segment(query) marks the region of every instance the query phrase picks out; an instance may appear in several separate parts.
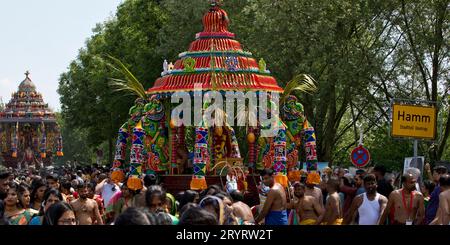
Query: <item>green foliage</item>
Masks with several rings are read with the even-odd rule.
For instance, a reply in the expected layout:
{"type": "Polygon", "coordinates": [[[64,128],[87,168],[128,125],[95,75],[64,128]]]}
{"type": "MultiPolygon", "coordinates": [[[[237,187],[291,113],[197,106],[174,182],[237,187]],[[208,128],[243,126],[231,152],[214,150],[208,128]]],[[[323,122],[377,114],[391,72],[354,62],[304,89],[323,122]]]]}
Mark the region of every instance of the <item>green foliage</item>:
{"type": "MultiPolygon", "coordinates": [[[[371,152],[375,162],[387,165],[393,169],[401,168],[404,157],[412,155],[412,142],[391,139],[388,133],[390,100],[394,98],[427,99],[437,100],[440,105],[438,138],[435,149],[431,141],[420,144],[420,154],[431,160],[448,158],[450,154],[449,144],[450,124],[448,97],[450,73],[449,59],[450,35],[449,0],[427,1],[389,1],[342,0],[330,1],[287,0],[280,1],[265,0],[225,0],[223,8],[228,12],[231,21],[229,29],[236,34],[245,51],[251,51],[257,60],[263,58],[280,85],[285,86],[301,74],[310,74],[317,82],[318,91],[312,95],[291,89],[291,93],[299,97],[304,106],[306,116],[316,129],[318,160],[348,165],[350,152],[359,138],[357,124],[361,125],[365,136],[364,144],[371,152]]],[[[136,97],[116,91],[109,83],[110,79],[123,77],[121,72],[107,66],[100,58],[107,54],[117,58],[148,90],[161,72],[163,59],[174,62],[180,52],[187,50],[196,33],[202,30],[202,15],[208,10],[208,1],[200,0],[183,1],[171,0],[154,1],[142,0],[125,0],[119,7],[114,18],[98,25],[77,58],[61,76],[59,91],[61,95],[62,113],[67,130],[83,130],[75,133],[84,134],[86,145],[91,148],[106,144],[111,156],[117,129],[128,117],[127,112],[136,97]]],[[[237,128],[236,133],[240,143],[245,142],[245,132],[237,128]]],[[[241,153],[245,156],[247,146],[242,143],[241,153]]],[[[192,147],[191,141],[187,140],[188,148],[192,147]]],[[[193,133],[189,128],[187,137],[193,133]]]]}
{"type": "Polygon", "coordinates": [[[112,78],[110,85],[114,87],[114,86],[119,87],[115,90],[119,92],[124,91],[135,93],[134,94],[141,98],[146,99],[145,89],[142,84],[119,59],[109,56],[107,57],[112,61],[111,63],[107,62],[107,65],[117,72],[122,74],[125,79],[112,78]]]}
{"type": "Polygon", "coordinates": [[[82,129],[70,128],[63,119],[60,114],[57,114],[57,120],[58,124],[62,130],[61,131],[63,139],[63,146],[64,156],[60,158],[55,158],[57,164],[62,164],[68,161],[73,161],[75,158],[79,164],[90,164],[95,161],[95,155],[93,151],[86,143],[88,138],[88,134],[86,129],[82,129]]]}
{"type": "Polygon", "coordinates": [[[108,54],[120,60],[126,68],[130,67],[132,74],[144,84],[144,88],[149,88],[158,75],[162,64],[162,59],[156,52],[159,42],[158,33],[166,18],[158,3],[154,1],[138,0],[128,0],[119,6],[115,17],[102,24],[98,24],[94,31],[94,35],[87,41],[86,46],[80,50],[78,58],[70,64],[67,71],[61,75],[60,84],[58,91],[61,95],[62,115],[69,129],[82,129],[86,134],[86,144],[91,148],[95,148],[104,142],[108,142],[108,159],[111,163],[114,149],[115,138],[119,127],[128,117],[128,111],[136,97],[117,92],[115,87],[110,86],[110,79],[123,77],[121,70],[111,69],[102,58],[108,54]]]}

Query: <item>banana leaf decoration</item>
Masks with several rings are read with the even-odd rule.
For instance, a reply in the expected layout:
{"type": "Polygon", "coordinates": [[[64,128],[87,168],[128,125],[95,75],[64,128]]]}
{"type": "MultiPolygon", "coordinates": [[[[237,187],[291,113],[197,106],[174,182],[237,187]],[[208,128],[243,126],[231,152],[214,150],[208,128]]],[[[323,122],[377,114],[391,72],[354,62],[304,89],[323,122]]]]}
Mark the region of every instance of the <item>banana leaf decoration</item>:
{"type": "MultiPolygon", "coordinates": [[[[146,100],[146,93],[143,85],[123,63],[119,59],[107,54],[106,59],[102,59],[108,67],[122,75],[125,79],[110,78],[109,86],[116,87],[115,91],[120,92],[124,91],[135,95],[139,98],[146,100]]],[[[140,121],[137,126],[133,130],[133,136],[138,139],[139,143],[133,142],[133,144],[130,158],[132,159],[130,165],[131,169],[130,173],[131,175],[127,182],[130,189],[136,190],[142,188],[142,182],[138,176],[141,172],[142,162],[142,153],[141,148],[142,134],[143,134],[140,121]],[[136,161],[133,161],[134,157],[136,161]]],[[[112,176],[113,181],[122,182],[125,177],[121,167],[121,163],[116,159],[113,165],[114,170],[112,176]]],[[[115,153],[118,155],[123,155],[124,147],[123,142],[128,136],[127,132],[123,132],[119,132],[118,144],[115,148],[119,148],[119,154],[115,153]],[[123,140],[121,134],[126,134],[123,140]]]]}
{"type": "Polygon", "coordinates": [[[122,75],[126,79],[111,78],[110,86],[116,87],[116,91],[125,91],[130,92],[134,94],[143,99],[146,99],[146,95],[145,90],[143,85],[123,63],[118,59],[112,56],[108,55],[106,57],[112,62],[106,62],[106,65],[122,75]]]}
{"type": "Polygon", "coordinates": [[[318,88],[317,82],[310,75],[306,74],[300,74],[295,76],[292,80],[288,82],[281,97],[280,104],[284,103],[286,99],[292,92],[297,91],[303,92],[311,95],[312,94],[316,92],[317,92],[318,88]]]}

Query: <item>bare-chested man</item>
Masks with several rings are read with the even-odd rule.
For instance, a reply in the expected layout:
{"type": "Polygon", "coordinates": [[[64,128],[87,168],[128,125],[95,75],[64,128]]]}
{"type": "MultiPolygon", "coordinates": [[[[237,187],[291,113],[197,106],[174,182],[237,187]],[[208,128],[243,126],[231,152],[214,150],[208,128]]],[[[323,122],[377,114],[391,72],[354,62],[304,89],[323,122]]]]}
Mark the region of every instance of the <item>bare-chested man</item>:
{"type": "Polygon", "coordinates": [[[87,184],[79,184],[77,190],[80,198],[71,202],[71,206],[73,207],[77,220],[80,225],[90,225],[94,224],[103,225],[103,222],[99,210],[97,202],[94,200],[87,197],[89,192],[87,184]]]}
{"type": "Polygon", "coordinates": [[[322,224],[329,225],[341,225],[343,220],[342,215],[342,209],[339,194],[337,193],[340,183],[339,181],[333,178],[334,179],[330,179],[327,183],[327,190],[328,194],[327,199],[325,206],[325,213],[324,215],[322,224]]]}
{"type": "Polygon", "coordinates": [[[391,221],[391,224],[398,225],[421,225],[424,218],[424,198],[422,194],[416,190],[416,184],[417,180],[411,173],[405,173],[402,177],[403,188],[395,191],[391,192],[386,208],[380,220],[379,224],[384,224],[390,212],[392,207],[394,211],[394,220],[391,221]]]}
{"type": "Polygon", "coordinates": [[[386,197],[378,193],[377,192],[377,183],[376,176],[372,174],[368,174],[363,178],[363,182],[364,188],[366,192],[359,195],[354,198],[351,205],[350,209],[348,213],[344,219],[344,224],[350,224],[355,218],[357,212],[359,216],[358,225],[377,225],[379,222],[379,220],[385,209],[388,201],[386,197]]]}
{"type": "Polygon", "coordinates": [[[291,207],[295,209],[297,214],[299,215],[300,220],[299,225],[316,225],[320,224],[323,218],[324,211],[320,204],[319,200],[312,196],[305,196],[306,187],[303,183],[297,182],[293,184],[294,190],[294,195],[297,200],[291,202],[291,207]]]}
{"type": "Polygon", "coordinates": [[[439,206],[435,219],[430,223],[433,225],[437,224],[438,225],[450,225],[450,175],[446,174],[440,177],[439,182],[441,190],[442,191],[439,196],[439,206]]]}
{"type": "Polygon", "coordinates": [[[320,184],[320,180],[318,183],[317,181],[321,179],[320,178],[320,176],[313,176],[315,175],[319,175],[316,173],[309,173],[306,182],[306,187],[305,196],[312,196],[316,198],[319,202],[319,204],[323,210],[324,207],[323,202],[323,197],[322,190],[316,186],[320,184]]]}
{"type": "Polygon", "coordinates": [[[239,224],[243,224],[244,225],[249,224],[253,224],[255,223],[254,219],[253,214],[249,206],[243,202],[244,198],[243,194],[239,191],[237,190],[233,190],[230,194],[231,197],[233,202],[232,206],[234,215],[239,219],[239,224]]]}
{"type": "Polygon", "coordinates": [[[262,219],[265,218],[265,225],[287,225],[288,223],[287,211],[286,209],[287,205],[286,194],[283,186],[275,182],[273,174],[275,172],[271,169],[264,169],[261,173],[263,180],[263,184],[271,188],[267,195],[267,198],[265,202],[262,210],[255,220],[256,224],[259,224],[262,219]]]}

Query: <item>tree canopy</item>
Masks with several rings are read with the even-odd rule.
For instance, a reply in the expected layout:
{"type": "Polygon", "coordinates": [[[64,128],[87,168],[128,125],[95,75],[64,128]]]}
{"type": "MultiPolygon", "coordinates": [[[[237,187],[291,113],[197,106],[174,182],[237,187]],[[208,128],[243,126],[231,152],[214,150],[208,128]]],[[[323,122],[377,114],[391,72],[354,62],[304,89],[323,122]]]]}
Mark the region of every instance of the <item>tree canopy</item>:
{"type": "MultiPolygon", "coordinates": [[[[342,0],[328,1],[286,0],[282,1],[262,0],[230,0],[225,2],[223,7],[228,13],[231,20],[230,31],[234,32],[245,49],[252,52],[256,58],[264,58],[279,84],[284,86],[298,74],[310,74],[318,83],[318,92],[312,95],[298,94],[305,108],[306,115],[316,129],[319,161],[326,161],[349,166],[349,153],[358,143],[360,126],[364,133],[364,144],[371,152],[375,162],[398,170],[403,162],[404,157],[412,155],[412,141],[392,139],[389,135],[390,107],[391,100],[395,98],[418,99],[436,101],[439,107],[438,139],[433,142],[421,142],[420,153],[432,161],[448,158],[450,154],[448,140],[450,133],[449,93],[450,0],[388,1],[342,0]]],[[[208,1],[202,0],[181,1],[171,0],[125,0],[118,8],[114,17],[96,26],[91,36],[80,50],[78,56],[61,76],[59,89],[65,130],[84,130],[87,145],[92,148],[105,145],[111,161],[117,129],[128,117],[128,109],[134,101],[133,96],[117,92],[107,83],[110,78],[120,76],[106,66],[103,59],[108,54],[122,61],[144,85],[145,89],[150,88],[162,70],[163,59],[174,61],[179,53],[187,49],[195,34],[202,29],[201,18],[208,7],[208,1]]]]}

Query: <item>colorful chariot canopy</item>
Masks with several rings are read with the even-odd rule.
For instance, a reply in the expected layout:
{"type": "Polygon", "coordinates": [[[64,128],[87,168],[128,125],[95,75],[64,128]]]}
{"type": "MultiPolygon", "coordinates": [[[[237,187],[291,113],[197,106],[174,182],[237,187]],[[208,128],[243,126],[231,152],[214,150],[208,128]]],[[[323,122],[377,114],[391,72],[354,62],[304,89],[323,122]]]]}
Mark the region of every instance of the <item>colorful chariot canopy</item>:
{"type": "Polygon", "coordinates": [[[259,61],[252,57],[252,53],[243,50],[240,43],[235,38],[235,34],[228,31],[229,19],[227,14],[216,1],[212,1],[211,7],[207,13],[203,16],[203,31],[196,34],[195,40],[190,45],[189,50],[180,54],[178,59],[175,64],[164,62],[164,70],[161,77],[156,80],[154,86],[147,91],[148,94],[163,93],[168,93],[181,91],[188,92],[195,91],[194,84],[201,84],[203,91],[215,90],[218,91],[250,91],[283,92],[282,88],[278,86],[276,79],[272,77],[270,71],[266,69],[266,64],[263,59],[259,61]]]}
{"type": "Polygon", "coordinates": [[[0,113],[0,122],[43,122],[41,121],[50,122],[56,122],[55,114],[44,101],[41,93],[37,92],[35,85],[29,77],[30,73],[28,71],[25,73],[26,77],[20,84],[17,91],[12,94],[10,101],[6,104],[4,109],[0,113]]]}

